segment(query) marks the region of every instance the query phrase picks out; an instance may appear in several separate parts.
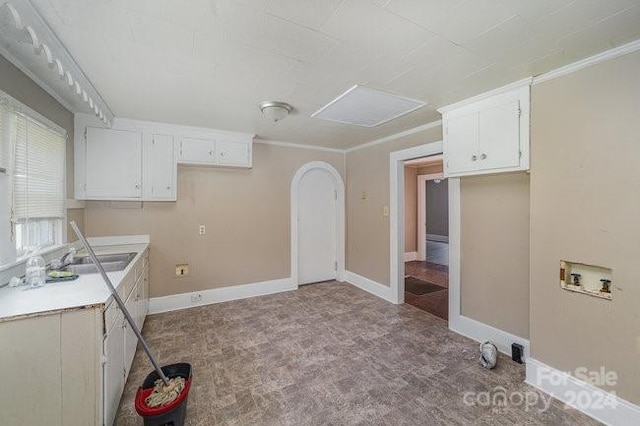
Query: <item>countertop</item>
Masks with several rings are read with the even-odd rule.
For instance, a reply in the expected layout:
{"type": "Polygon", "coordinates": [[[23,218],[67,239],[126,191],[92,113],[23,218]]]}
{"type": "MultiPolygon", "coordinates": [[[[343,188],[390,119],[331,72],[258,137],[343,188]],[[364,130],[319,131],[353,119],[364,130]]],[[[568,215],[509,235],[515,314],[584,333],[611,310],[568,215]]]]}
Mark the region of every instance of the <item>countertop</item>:
{"type": "MultiPolygon", "coordinates": [[[[23,290],[19,288],[0,287],[0,321],[12,320],[21,317],[52,313],[57,311],[87,307],[106,303],[112,295],[99,273],[80,275],[77,280],[64,282],[48,283],[39,288],[23,290]]],[[[123,271],[107,272],[108,276],[116,289],[150,244],[147,242],[129,243],[135,240],[115,237],[113,239],[101,238],[98,243],[91,244],[96,254],[104,254],[136,252],[136,256],[123,271]],[[118,242],[127,242],[127,244],[118,244],[118,242]]],[[[82,256],[86,254],[84,250],[80,250],[77,255],[82,256]]]]}

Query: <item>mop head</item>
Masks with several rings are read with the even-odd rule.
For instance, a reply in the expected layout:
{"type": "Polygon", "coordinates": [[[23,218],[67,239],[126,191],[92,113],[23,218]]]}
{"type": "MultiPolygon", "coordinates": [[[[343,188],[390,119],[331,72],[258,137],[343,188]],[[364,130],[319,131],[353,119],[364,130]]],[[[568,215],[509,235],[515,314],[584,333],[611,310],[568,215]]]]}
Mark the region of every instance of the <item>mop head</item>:
{"type": "Polygon", "coordinates": [[[186,380],[181,377],[176,377],[168,380],[168,385],[165,385],[161,378],[157,380],[156,379],[153,391],[145,400],[146,407],[152,408],[164,406],[176,400],[183,390],[185,386],[186,380]]]}

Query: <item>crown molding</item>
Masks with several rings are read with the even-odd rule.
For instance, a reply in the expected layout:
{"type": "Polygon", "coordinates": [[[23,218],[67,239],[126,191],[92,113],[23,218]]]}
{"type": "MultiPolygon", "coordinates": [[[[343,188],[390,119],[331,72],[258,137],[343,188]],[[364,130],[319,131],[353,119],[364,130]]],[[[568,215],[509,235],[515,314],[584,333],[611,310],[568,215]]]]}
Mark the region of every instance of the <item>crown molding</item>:
{"type": "Polygon", "coordinates": [[[640,39],[626,44],[592,56],[575,62],[540,75],[534,77],[532,84],[535,85],[560,77],[570,74],[588,67],[632,53],[640,50],[640,39]]]}
{"type": "Polygon", "coordinates": [[[423,131],[433,128],[438,127],[442,125],[442,120],[438,120],[419,126],[391,135],[378,139],[353,147],[346,149],[345,152],[348,153],[365,148],[381,144],[388,142],[407,136],[423,131]]]}
{"type": "Polygon", "coordinates": [[[453,104],[436,109],[439,113],[443,114],[447,112],[485,99],[527,86],[531,85],[534,77],[528,77],[500,87],[463,100],[453,104]]]}
{"type": "Polygon", "coordinates": [[[336,148],[332,148],[320,146],[316,146],[305,144],[279,141],[264,139],[257,138],[253,140],[256,143],[267,145],[283,147],[304,149],[311,150],[326,152],[341,153],[345,153],[345,150],[336,148]]]}

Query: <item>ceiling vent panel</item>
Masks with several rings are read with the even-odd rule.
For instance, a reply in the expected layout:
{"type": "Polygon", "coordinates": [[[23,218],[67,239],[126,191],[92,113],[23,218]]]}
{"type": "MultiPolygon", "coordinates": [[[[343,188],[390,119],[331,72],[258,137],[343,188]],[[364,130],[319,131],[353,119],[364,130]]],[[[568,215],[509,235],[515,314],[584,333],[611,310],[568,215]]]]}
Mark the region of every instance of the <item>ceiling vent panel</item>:
{"type": "Polygon", "coordinates": [[[399,96],[389,93],[357,85],[355,85],[344,93],[316,112],[311,116],[320,119],[366,127],[374,127],[425,106],[426,102],[399,96]]]}

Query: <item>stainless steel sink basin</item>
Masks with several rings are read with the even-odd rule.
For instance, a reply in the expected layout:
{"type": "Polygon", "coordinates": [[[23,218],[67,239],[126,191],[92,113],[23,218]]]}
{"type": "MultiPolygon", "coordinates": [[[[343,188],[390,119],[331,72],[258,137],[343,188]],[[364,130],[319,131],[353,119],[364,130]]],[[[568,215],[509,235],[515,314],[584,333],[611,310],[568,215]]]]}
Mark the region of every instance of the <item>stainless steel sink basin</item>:
{"type": "MultiPolygon", "coordinates": [[[[102,265],[106,272],[120,271],[125,269],[128,265],[135,257],[137,253],[132,253],[110,254],[98,255],[96,256],[102,265]]],[[[72,263],[61,270],[71,272],[79,275],[86,274],[99,273],[89,256],[83,256],[81,257],[76,257],[72,263]]]]}

